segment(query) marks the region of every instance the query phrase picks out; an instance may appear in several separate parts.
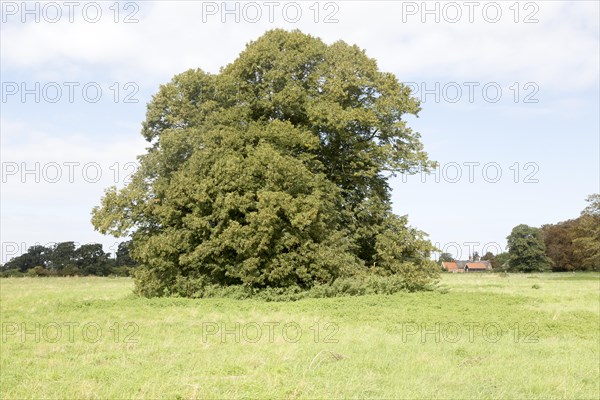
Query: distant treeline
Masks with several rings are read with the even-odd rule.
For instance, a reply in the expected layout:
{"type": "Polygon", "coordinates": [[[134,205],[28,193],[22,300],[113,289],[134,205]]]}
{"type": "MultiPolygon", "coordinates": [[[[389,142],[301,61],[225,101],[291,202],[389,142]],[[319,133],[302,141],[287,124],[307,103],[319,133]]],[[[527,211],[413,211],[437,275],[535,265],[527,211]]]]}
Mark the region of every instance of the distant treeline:
{"type": "Polygon", "coordinates": [[[585,271],[589,270],[600,271],[600,215],[583,215],[578,218],[557,223],[544,225],[541,228],[547,256],[553,261],[552,271],[585,271]]]}
{"type": "Polygon", "coordinates": [[[121,242],[113,259],[110,253],[105,253],[101,244],[95,243],[86,244],[76,247],[74,241],[59,243],[53,246],[47,246],[37,245],[29,247],[26,253],[12,259],[0,267],[0,276],[87,276],[91,275],[100,276],[116,275],[121,276],[129,276],[137,264],[130,256],[131,241],[121,242]]]}
{"type": "MultiPolygon", "coordinates": [[[[574,271],[600,271],[600,194],[593,194],[587,197],[588,206],[583,210],[578,218],[552,224],[544,224],[541,228],[533,227],[522,224],[515,227],[507,238],[508,251],[495,255],[488,251],[481,259],[490,261],[494,270],[501,270],[517,272],[534,272],[553,271],[557,272],[574,271]]],[[[450,253],[442,253],[438,261],[455,261],[450,253]]],[[[480,260],[476,252],[471,259],[480,260]]]]}

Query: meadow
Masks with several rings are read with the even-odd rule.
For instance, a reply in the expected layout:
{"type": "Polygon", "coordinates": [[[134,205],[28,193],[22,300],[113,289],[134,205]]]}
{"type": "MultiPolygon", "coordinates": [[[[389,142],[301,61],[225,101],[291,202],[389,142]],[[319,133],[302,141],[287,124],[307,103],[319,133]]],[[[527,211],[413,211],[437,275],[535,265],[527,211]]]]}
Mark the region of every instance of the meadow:
{"type": "Polygon", "coordinates": [[[600,399],[600,274],[547,274],[444,274],[435,291],[278,302],[227,299],[141,298],[132,295],[133,282],[128,278],[0,278],[1,351],[0,399],[52,398],[155,398],[178,399],[234,398],[441,398],[600,399]]]}

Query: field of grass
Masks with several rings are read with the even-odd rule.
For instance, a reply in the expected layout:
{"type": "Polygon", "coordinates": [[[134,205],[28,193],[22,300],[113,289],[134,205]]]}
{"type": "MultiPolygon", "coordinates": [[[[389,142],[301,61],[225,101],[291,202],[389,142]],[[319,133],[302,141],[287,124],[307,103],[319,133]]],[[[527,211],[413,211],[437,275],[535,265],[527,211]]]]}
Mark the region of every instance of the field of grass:
{"type": "Polygon", "coordinates": [[[125,278],[8,278],[0,280],[0,311],[2,328],[0,399],[48,398],[192,398],[456,398],[600,399],[600,274],[547,274],[502,276],[495,274],[444,274],[438,290],[431,292],[324,299],[309,299],[288,303],[224,299],[193,300],[176,298],[146,299],[132,296],[132,280],[125,278]]]}

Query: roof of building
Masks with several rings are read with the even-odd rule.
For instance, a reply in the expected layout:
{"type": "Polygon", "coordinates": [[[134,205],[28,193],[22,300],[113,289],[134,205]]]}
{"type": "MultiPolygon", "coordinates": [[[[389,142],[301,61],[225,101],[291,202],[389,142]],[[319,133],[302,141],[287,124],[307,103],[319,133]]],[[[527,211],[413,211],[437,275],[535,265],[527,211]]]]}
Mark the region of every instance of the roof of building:
{"type": "Polygon", "coordinates": [[[442,262],[442,267],[449,270],[452,269],[457,269],[457,265],[456,262],[442,262]]]}
{"type": "Polygon", "coordinates": [[[463,261],[459,260],[454,262],[442,262],[442,267],[446,269],[460,269],[464,270],[467,265],[469,269],[481,270],[486,269],[492,269],[490,260],[470,261],[469,260],[463,261]]]}
{"type": "Polygon", "coordinates": [[[489,261],[485,261],[483,262],[470,262],[466,263],[466,267],[467,265],[469,269],[488,269],[489,265],[489,261]]]}

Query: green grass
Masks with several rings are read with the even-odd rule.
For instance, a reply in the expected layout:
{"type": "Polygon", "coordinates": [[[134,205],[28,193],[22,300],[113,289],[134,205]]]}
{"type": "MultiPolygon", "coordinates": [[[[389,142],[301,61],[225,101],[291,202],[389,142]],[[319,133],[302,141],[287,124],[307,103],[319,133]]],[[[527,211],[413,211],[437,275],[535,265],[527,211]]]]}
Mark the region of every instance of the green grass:
{"type": "Polygon", "coordinates": [[[496,274],[444,274],[438,291],[324,299],[309,299],[288,303],[225,299],[137,298],[131,294],[132,281],[126,278],[0,278],[2,332],[0,398],[32,398],[368,398],[552,398],[600,398],[600,276],[596,274],[548,274],[500,276],[496,274]]]}

